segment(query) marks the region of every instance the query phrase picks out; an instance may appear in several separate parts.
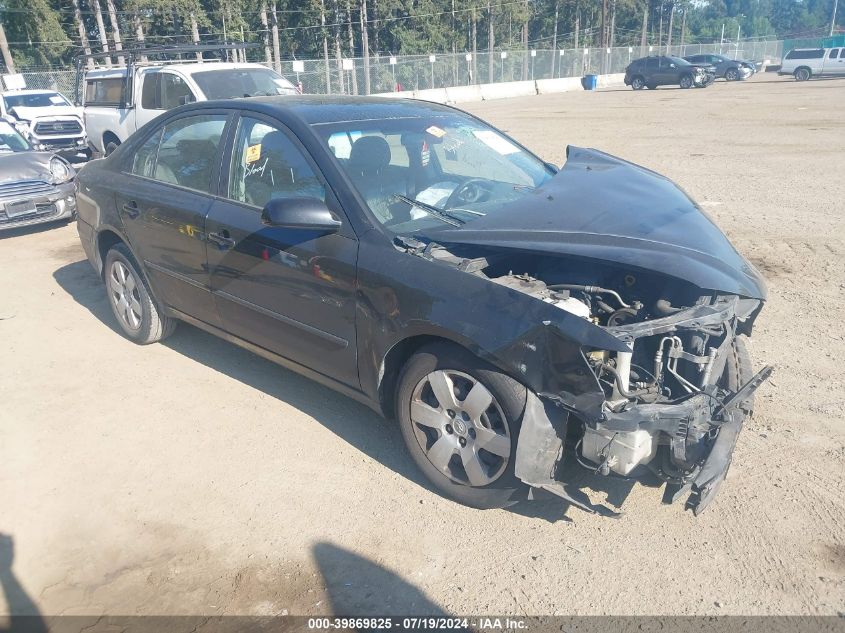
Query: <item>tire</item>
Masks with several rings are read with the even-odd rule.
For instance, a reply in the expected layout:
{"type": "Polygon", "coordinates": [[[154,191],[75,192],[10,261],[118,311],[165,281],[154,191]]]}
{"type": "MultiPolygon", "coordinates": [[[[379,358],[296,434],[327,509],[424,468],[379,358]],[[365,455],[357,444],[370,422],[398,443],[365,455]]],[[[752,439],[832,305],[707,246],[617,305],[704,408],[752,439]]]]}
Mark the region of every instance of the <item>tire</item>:
{"type": "Polygon", "coordinates": [[[462,348],[448,343],[437,343],[422,348],[410,358],[403,368],[398,381],[396,414],[406,446],[414,461],[430,482],[444,495],[462,504],[481,509],[506,507],[526,498],[528,487],[514,476],[514,466],[519,429],[526,402],[526,388],[462,348]],[[478,405],[466,404],[478,396],[478,405]],[[440,398],[435,395],[433,384],[437,385],[440,398]]]}
{"type": "Polygon", "coordinates": [[[164,315],[153,299],[146,281],[128,248],[123,244],[117,244],[108,251],[103,272],[109,304],[124,336],[133,342],[144,345],[162,340],[172,334],[177,321],[164,315]]]}
{"type": "Polygon", "coordinates": [[[119,147],[120,143],[119,141],[113,139],[109,139],[111,140],[106,141],[104,147],[104,156],[108,156],[112,153],[119,147]]]}
{"type": "Polygon", "coordinates": [[[657,88],[656,84],[650,83],[646,85],[646,86],[648,90],[654,90],[657,88]]]}
{"type": "Polygon", "coordinates": [[[811,71],[806,67],[802,67],[794,70],[794,77],[796,81],[806,81],[810,79],[811,75],[811,71]]]}
{"type": "Polygon", "coordinates": [[[633,90],[640,90],[646,85],[643,77],[639,76],[636,76],[632,79],[631,86],[633,90]]]}
{"type": "MultiPolygon", "coordinates": [[[[732,351],[727,360],[724,372],[720,381],[720,386],[731,391],[737,390],[753,377],[753,372],[750,355],[747,348],[747,339],[745,335],[737,335],[733,344],[732,351]]],[[[748,403],[748,408],[743,410],[747,416],[753,412],[753,394],[748,403]]]]}
{"type": "Polygon", "coordinates": [[[687,73],[680,78],[679,85],[681,89],[687,89],[692,88],[694,84],[692,76],[687,73]]]}
{"type": "Polygon", "coordinates": [[[739,71],[735,68],[729,68],[725,73],[725,77],[726,81],[737,81],[739,78],[739,71]]]}

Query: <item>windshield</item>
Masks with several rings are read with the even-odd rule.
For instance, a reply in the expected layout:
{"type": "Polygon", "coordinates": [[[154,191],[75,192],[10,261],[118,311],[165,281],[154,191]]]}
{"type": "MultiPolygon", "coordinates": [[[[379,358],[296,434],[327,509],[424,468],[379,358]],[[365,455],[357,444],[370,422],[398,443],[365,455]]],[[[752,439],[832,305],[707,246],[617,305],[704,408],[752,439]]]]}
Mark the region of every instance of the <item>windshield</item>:
{"type": "Polygon", "coordinates": [[[472,118],[458,114],[434,114],[429,117],[379,119],[314,125],[315,130],[327,145],[378,221],[395,233],[409,233],[445,224],[457,227],[485,215],[498,212],[507,203],[520,198],[547,181],[554,173],[547,165],[496,130],[472,118]]]}
{"type": "Polygon", "coordinates": [[[0,154],[7,154],[16,152],[29,151],[30,147],[27,141],[16,131],[12,125],[5,121],[0,121],[0,154]]]}
{"type": "Polygon", "coordinates": [[[676,65],[683,66],[691,65],[690,62],[680,58],[671,56],[667,58],[672,62],[676,64],[676,65]]]}
{"type": "Polygon", "coordinates": [[[271,96],[297,93],[295,87],[287,80],[270,69],[259,68],[237,69],[232,68],[198,72],[191,74],[208,100],[258,96],[271,96]]]}
{"type": "Polygon", "coordinates": [[[71,105],[66,98],[56,92],[51,93],[24,94],[10,95],[4,95],[3,98],[7,110],[17,107],[27,107],[32,108],[58,106],[67,106],[71,105]]]}

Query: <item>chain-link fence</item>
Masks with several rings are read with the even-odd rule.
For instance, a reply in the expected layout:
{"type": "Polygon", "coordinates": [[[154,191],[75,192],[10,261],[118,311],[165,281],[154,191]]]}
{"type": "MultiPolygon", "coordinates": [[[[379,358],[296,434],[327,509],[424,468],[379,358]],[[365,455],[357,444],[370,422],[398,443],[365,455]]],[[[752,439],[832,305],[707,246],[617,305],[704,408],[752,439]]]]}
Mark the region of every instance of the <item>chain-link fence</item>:
{"type": "MultiPolygon", "coordinates": [[[[281,61],[281,72],[308,94],[369,94],[492,83],[575,77],[590,73],[600,74],[621,73],[632,60],[647,55],[671,54],[680,57],[701,54],[723,54],[729,57],[749,60],[780,59],[783,49],[783,41],[745,41],[738,43],[688,44],[681,46],[664,46],[562,49],[556,50],[526,50],[449,54],[392,56],[386,55],[371,55],[367,61],[362,58],[329,59],[328,68],[324,59],[281,61]]],[[[53,89],[72,97],[75,89],[75,70],[52,70],[23,73],[28,88],[53,89]]]]}

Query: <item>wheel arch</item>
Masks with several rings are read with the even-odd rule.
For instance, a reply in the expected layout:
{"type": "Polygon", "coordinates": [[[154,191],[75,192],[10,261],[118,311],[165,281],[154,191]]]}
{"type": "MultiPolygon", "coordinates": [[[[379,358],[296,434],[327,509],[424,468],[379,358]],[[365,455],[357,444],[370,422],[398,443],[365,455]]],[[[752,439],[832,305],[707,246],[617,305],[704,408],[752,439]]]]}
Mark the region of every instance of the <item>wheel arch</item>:
{"type": "Polygon", "coordinates": [[[382,359],[379,367],[377,391],[379,406],[384,417],[388,419],[395,419],[396,411],[396,393],[399,375],[402,369],[409,359],[420,349],[428,345],[436,343],[444,343],[457,346],[476,356],[480,357],[476,350],[471,349],[467,344],[442,333],[426,333],[424,334],[412,334],[394,343],[388,350],[382,359]]]}
{"type": "Polygon", "coordinates": [[[102,138],[102,142],[103,152],[105,155],[105,150],[109,142],[113,140],[119,145],[123,143],[115,132],[108,130],[103,133],[102,138]]]}
{"type": "Polygon", "coordinates": [[[111,248],[117,244],[124,243],[131,252],[131,248],[128,243],[121,235],[111,228],[104,228],[97,233],[96,242],[96,246],[98,258],[98,270],[102,277],[106,255],[111,248]]]}

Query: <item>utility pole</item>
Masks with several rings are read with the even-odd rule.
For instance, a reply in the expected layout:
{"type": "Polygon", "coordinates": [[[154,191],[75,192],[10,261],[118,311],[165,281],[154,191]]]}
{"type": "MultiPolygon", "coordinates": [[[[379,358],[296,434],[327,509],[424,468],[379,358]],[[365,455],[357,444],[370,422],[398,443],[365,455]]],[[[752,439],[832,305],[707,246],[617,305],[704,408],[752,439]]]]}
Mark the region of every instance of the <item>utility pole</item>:
{"type": "MultiPolygon", "coordinates": [[[[115,51],[122,51],[122,40],[114,2],[113,0],[106,0],[107,9],[113,34],[114,44],[115,51]]],[[[117,62],[120,67],[124,64],[124,59],[122,55],[117,55],[117,62]]]]}
{"type": "Polygon", "coordinates": [[[326,90],[326,94],[332,94],[331,79],[331,73],[329,63],[329,57],[328,38],[326,30],[325,7],[324,0],[321,0],[320,4],[322,33],[323,37],[323,51],[325,74],[326,90]]]}
{"type": "Polygon", "coordinates": [[[263,0],[260,6],[260,19],[262,26],[262,36],[264,48],[265,62],[267,66],[272,66],[272,55],[270,45],[269,20],[268,17],[266,0],[263,0]]]}
{"type": "MultiPolygon", "coordinates": [[[[192,40],[195,45],[198,45],[200,40],[199,36],[199,32],[198,23],[194,12],[190,12],[189,18],[191,27],[192,35],[192,40]]],[[[202,53],[198,51],[195,53],[195,57],[198,62],[202,62],[202,53]]],[[[224,19],[224,30],[225,28],[225,17],[224,19]]]]}
{"type": "Polygon", "coordinates": [[[368,95],[371,93],[371,82],[370,71],[368,23],[367,16],[367,5],[366,0],[361,0],[360,7],[360,19],[362,35],[362,48],[364,68],[364,82],[365,94],[368,95]]]}
{"type": "MultiPolygon", "coordinates": [[[[86,56],[90,56],[92,52],[82,17],[79,0],[72,0],[74,12],[74,19],[80,39],[82,45],[83,51],[86,56]]],[[[86,57],[86,64],[89,69],[93,69],[94,67],[93,61],[90,57],[86,57]]]]}
{"type": "Polygon", "coordinates": [[[4,28],[2,23],[0,23],[0,50],[2,50],[3,59],[6,66],[7,73],[11,74],[15,74],[15,65],[9,48],[7,39],[4,28]]]}
{"type": "MultiPolygon", "coordinates": [[[[109,49],[105,26],[99,2],[99,0],[90,0],[92,8],[94,8],[100,42],[102,48],[102,52],[108,53],[109,49]]],[[[109,56],[105,58],[106,66],[110,68],[111,66],[111,57],[109,56]]]]}
{"type": "Polygon", "coordinates": [[[834,0],[834,4],[832,14],[830,30],[829,35],[832,37],[834,34],[836,20],[836,16],[838,7],[838,0],[834,0]]]}

